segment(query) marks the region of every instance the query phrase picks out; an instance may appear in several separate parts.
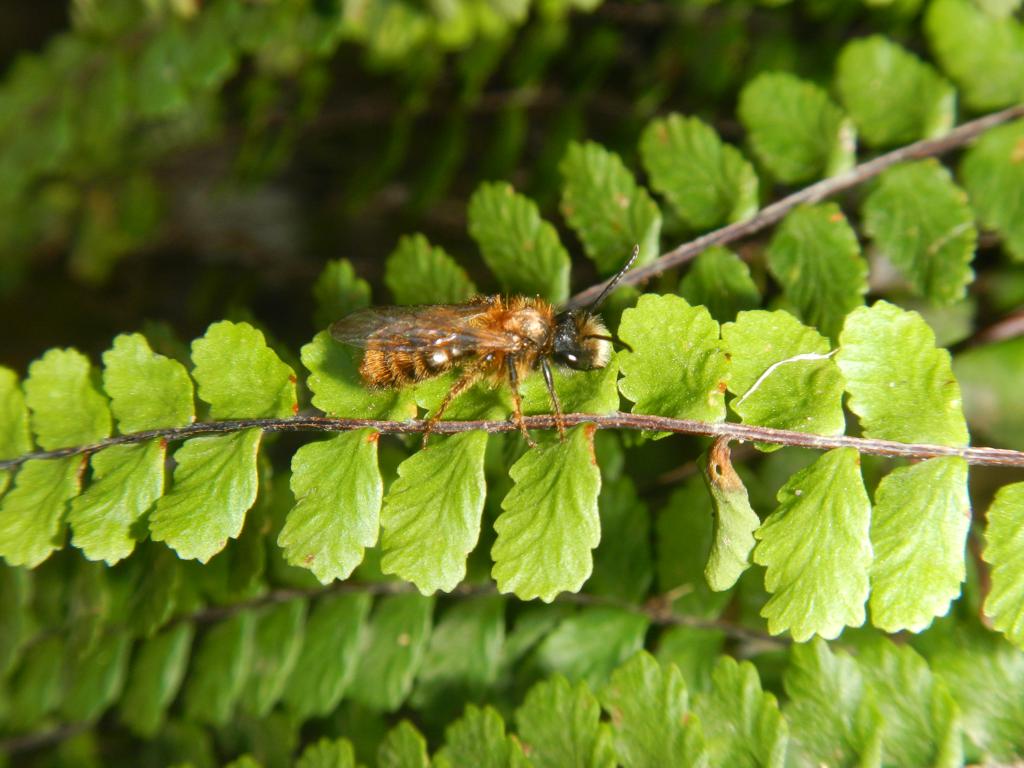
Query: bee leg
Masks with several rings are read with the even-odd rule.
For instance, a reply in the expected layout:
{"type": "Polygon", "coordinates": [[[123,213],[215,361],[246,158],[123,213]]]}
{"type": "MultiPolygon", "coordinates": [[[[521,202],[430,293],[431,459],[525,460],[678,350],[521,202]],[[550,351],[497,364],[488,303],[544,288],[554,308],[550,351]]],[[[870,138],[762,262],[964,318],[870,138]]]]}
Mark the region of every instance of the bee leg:
{"type": "Polygon", "coordinates": [[[426,448],[434,426],[442,417],[446,410],[455,399],[479,379],[480,373],[475,370],[467,370],[455,383],[446,395],[434,414],[427,419],[423,434],[422,447],[426,448]]]}
{"type": "Polygon", "coordinates": [[[519,385],[518,373],[516,367],[516,359],[511,355],[506,358],[509,377],[510,388],[513,396],[514,414],[514,419],[516,424],[530,447],[535,447],[536,443],[531,437],[526,427],[522,411],[522,400],[519,385]]]}
{"type": "Polygon", "coordinates": [[[544,378],[546,384],[553,408],[555,421],[559,436],[562,442],[566,440],[564,419],[560,401],[554,386],[553,378],[549,361],[547,358],[542,358],[541,365],[544,378]]]}

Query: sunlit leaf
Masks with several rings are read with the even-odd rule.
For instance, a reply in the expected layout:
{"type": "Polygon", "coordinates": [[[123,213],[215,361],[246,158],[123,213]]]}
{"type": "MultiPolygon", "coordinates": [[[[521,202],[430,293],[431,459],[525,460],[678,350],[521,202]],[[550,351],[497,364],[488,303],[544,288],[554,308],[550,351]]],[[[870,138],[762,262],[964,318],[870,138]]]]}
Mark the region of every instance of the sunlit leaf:
{"type": "Polygon", "coordinates": [[[477,288],[464,270],[440,247],[431,245],[423,234],[401,237],[396,248],[386,260],[385,282],[393,297],[396,304],[447,304],[464,302],[478,292],[477,288]]]}
{"type": "Polygon", "coordinates": [[[1014,483],[1000,489],[987,513],[984,558],[991,567],[991,588],[984,604],[985,614],[992,619],[994,628],[1004,633],[1010,641],[1024,648],[1024,483],[1014,483]]]}

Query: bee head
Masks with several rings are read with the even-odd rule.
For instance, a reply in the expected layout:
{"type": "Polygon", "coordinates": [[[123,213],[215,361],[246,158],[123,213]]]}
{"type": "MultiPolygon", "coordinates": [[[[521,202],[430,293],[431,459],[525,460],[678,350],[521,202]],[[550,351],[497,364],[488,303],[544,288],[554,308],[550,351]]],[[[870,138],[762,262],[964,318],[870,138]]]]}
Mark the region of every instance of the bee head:
{"type": "Polygon", "coordinates": [[[556,315],[552,357],[558,363],[572,369],[586,371],[605,367],[610,359],[612,350],[611,339],[605,326],[598,316],[585,310],[570,310],[556,315]]]}

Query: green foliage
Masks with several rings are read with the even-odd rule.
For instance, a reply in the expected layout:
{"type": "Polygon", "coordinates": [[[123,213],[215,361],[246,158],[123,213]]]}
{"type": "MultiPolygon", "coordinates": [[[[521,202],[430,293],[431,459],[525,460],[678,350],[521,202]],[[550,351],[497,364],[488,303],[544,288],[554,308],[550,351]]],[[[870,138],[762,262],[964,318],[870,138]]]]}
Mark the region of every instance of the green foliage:
{"type": "Polygon", "coordinates": [[[993,620],[993,626],[1018,646],[1024,646],[1024,567],[1022,541],[1024,532],[1024,484],[1018,483],[1001,488],[987,513],[986,544],[983,558],[992,568],[992,586],[984,606],[985,613],[993,620]]]}
{"type": "Polygon", "coordinates": [[[967,152],[961,165],[961,174],[972,205],[981,224],[996,231],[1002,238],[1007,252],[1017,261],[1024,261],[1024,225],[1022,221],[1022,202],[1020,191],[1024,178],[1024,163],[1021,159],[1024,154],[1024,121],[1017,122],[995,129],[984,136],[967,152]]]}
{"type": "MultiPolygon", "coordinates": [[[[396,304],[459,303],[473,296],[478,291],[463,269],[440,247],[432,246],[423,235],[401,237],[398,245],[388,258],[386,264],[385,282],[393,297],[396,304]]],[[[345,313],[339,313],[334,319],[341,317],[345,313]]],[[[357,308],[354,302],[350,309],[357,308]]],[[[364,304],[370,302],[368,296],[364,304]]]]}
{"type": "Polygon", "coordinates": [[[761,304],[761,294],[751,276],[749,267],[733,253],[721,247],[713,247],[698,255],[680,282],[678,293],[692,305],[705,305],[714,319],[720,322],[725,322],[735,317],[740,311],[754,309],[761,304]]]}

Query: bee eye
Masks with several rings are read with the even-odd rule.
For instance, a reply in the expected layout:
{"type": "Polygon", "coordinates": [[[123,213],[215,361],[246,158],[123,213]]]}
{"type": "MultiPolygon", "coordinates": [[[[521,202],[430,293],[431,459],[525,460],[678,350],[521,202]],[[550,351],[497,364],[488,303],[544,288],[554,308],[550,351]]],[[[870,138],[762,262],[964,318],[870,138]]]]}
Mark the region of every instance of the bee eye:
{"type": "Polygon", "coordinates": [[[577,362],[578,359],[576,355],[569,353],[570,354],[566,354],[566,360],[569,362],[573,363],[577,362]]]}

